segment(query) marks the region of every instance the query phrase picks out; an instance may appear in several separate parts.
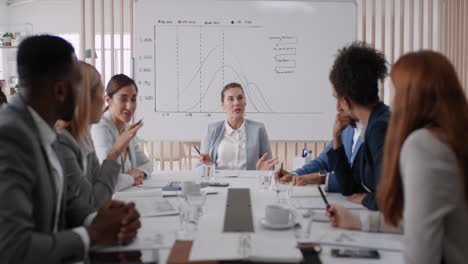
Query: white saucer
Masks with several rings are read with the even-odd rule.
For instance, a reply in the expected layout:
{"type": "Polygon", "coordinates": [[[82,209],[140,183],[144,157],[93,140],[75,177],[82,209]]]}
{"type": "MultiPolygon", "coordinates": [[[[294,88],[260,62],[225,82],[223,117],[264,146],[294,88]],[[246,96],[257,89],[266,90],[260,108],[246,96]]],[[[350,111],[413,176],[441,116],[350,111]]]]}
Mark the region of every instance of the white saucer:
{"type": "Polygon", "coordinates": [[[260,219],[260,223],[263,224],[261,225],[269,229],[281,230],[282,229],[288,229],[292,227],[293,227],[294,223],[291,219],[290,222],[286,224],[273,224],[268,222],[265,217],[264,217],[260,219]]]}

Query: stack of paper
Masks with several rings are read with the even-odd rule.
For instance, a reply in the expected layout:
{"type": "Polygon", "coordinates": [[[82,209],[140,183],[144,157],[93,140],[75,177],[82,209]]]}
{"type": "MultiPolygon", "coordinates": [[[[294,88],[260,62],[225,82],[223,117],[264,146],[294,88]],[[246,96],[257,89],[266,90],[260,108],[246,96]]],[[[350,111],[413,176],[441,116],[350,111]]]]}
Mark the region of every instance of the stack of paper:
{"type": "Polygon", "coordinates": [[[259,233],[225,233],[212,236],[208,236],[195,240],[190,255],[190,261],[227,260],[242,260],[272,263],[278,262],[283,263],[299,263],[302,259],[302,255],[299,249],[296,248],[296,241],[291,231],[281,238],[270,237],[265,234],[259,233]]]}
{"type": "Polygon", "coordinates": [[[145,197],[154,197],[152,198],[161,197],[162,195],[162,190],[160,189],[156,189],[152,190],[146,190],[132,191],[116,192],[113,197],[114,199],[121,200],[127,200],[132,198],[145,197]]]}
{"type": "Polygon", "coordinates": [[[166,199],[162,197],[162,193],[161,188],[157,190],[145,191],[138,191],[118,192],[114,194],[114,199],[122,200],[128,202],[134,202],[135,206],[142,217],[174,215],[178,213],[177,209],[166,199]]]}
{"type": "Polygon", "coordinates": [[[259,176],[260,175],[272,175],[274,171],[266,171],[260,170],[262,171],[256,170],[216,170],[215,175],[215,177],[238,177],[251,178],[255,178],[259,176]]]}
{"type": "Polygon", "coordinates": [[[332,227],[328,224],[324,223],[317,223],[313,223],[310,237],[298,242],[310,242],[328,245],[333,245],[357,247],[370,248],[383,250],[398,251],[402,251],[402,244],[403,236],[399,234],[381,233],[375,233],[359,231],[347,230],[332,227]]]}

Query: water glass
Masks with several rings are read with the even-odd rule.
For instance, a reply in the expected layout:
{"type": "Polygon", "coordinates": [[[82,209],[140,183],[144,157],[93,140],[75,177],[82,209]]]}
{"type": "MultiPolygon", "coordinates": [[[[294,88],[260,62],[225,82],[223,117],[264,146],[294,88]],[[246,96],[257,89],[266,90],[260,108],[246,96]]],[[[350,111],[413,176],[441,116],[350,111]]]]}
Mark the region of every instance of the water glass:
{"type": "Polygon", "coordinates": [[[202,181],[214,181],[215,179],[215,165],[213,164],[201,164],[200,167],[199,171],[200,175],[202,181]]]}
{"type": "Polygon", "coordinates": [[[300,209],[296,210],[296,216],[297,216],[296,220],[297,222],[294,227],[294,234],[299,243],[302,240],[306,240],[310,237],[312,225],[314,218],[314,213],[315,212],[310,209],[306,210],[298,210],[300,209]]]}
{"type": "Polygon", "coordinates": [[[282,204],[284,203],[288,203],[289,197],[289,192],[292,188],[292,185],[288,183],[286,184],[281,183],[277,182],[274,187],[273,190],[276,191],[277,195],[278,203],[282,204]]]}
{"type": "Polygon", "coordinates": [[[204,191],[199,192],[201,193],[196,193],[188,194],[187,196],[187,200],[188,204],[196,208],[197,212],[196,219],[197,222],[199,220],[197,219],[203,215],[203,213],[202,208],[206,201],[206,192],[204,191]]]}
{"type": "Polygon", "coordinates": [[[258,176],[259,182],[259,186],[260,190],[265,190],[269,188],[271,183],[272,176],[272,172],[266,171],[268,172],[260,172],[260,174],[258,176]]]}

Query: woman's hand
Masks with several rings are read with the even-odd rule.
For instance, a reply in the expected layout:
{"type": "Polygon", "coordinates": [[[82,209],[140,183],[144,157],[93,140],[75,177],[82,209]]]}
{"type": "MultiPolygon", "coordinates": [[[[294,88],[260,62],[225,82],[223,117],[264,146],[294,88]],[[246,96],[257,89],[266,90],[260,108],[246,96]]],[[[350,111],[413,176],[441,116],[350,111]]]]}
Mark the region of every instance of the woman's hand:
{"type": "Polygon", "coordinates": [[[274,176],[275,182],[286,183],[291,182],[295,174],[293,174],[284,169],[280,168],[281,169],[276,170],[274,174],[274,176]],[[281,174],[281,178],[280,176],[281,174]]]}
{"type": "Polygon", "coordinates": [[[199,162],[203,164],[210,165],[208,164],[212,164],[212,160],[210,155],[208,154],[200,154],[198,157],[199,162]]]}
{"type": "Polygon", "coordinates": [[[329,219],[331,226],[346,229],[362,230],[362,227],[359,215],[353,213],[348,209],[342,206],[333,204],[328,208],[326,210],[326,215],[329,219]]]}
{"type": "Polygon", "coordinates": [[[145,178],[145,173],[142,171],[138,169],[131,169],[126,173],[134,177],[134,182],[133,186],[137,186],[143,184],[144,176],[145,178]]]}
{"type": "Polygon", "coordinates": [[[341,138],[341,134],[344,129],[349,125],[355,126],[355,120],[352,119],[348,114],[343,111],[341,111],[336,114],[336,116],[333,128],[333,133],[334,149],[341,147],[342,143],[341,138]]]}
{"type": "Polygon", "coordinates": [[[118,158],[122,153],[128,146],[129,142],[135,137],[138,131],[143,125],[143,123],[138,123],[132,125],[122,132],[119,137],[113,145],[111,149],[108,154],[107,159],[116,161],[118,158]]]}
{"type": "Polygon", "coordinates": [[[256,170],[269,170],[275,165],[279,163],[278,159],[276,158],[268,160],[265,160],[268,158],[269,154],[266,152],[257,162],[256,166],[256,170]]]}

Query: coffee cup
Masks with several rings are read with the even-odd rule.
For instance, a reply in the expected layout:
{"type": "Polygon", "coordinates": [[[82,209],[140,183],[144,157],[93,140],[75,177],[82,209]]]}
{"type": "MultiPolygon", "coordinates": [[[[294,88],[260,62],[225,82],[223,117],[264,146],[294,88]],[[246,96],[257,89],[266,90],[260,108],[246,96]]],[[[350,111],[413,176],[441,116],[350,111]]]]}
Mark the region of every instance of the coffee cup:
{"type": "Polygon", "coordinates": [[[269,224],[276,225],[287,225],[293,222],[294,222],[295,218],[294,214],[292,210],[283,206],[275,204],[271,204],[273,205],[268,205],[265,210],[265,219],[269,224]]]}
{"type": "Polygon", "coordinates": [[[182,186],[181,190],[182,194],[186,195],[199,194],[200,192],[200,185],[192,181],[184,181],[182,184],[182,186]]]}

